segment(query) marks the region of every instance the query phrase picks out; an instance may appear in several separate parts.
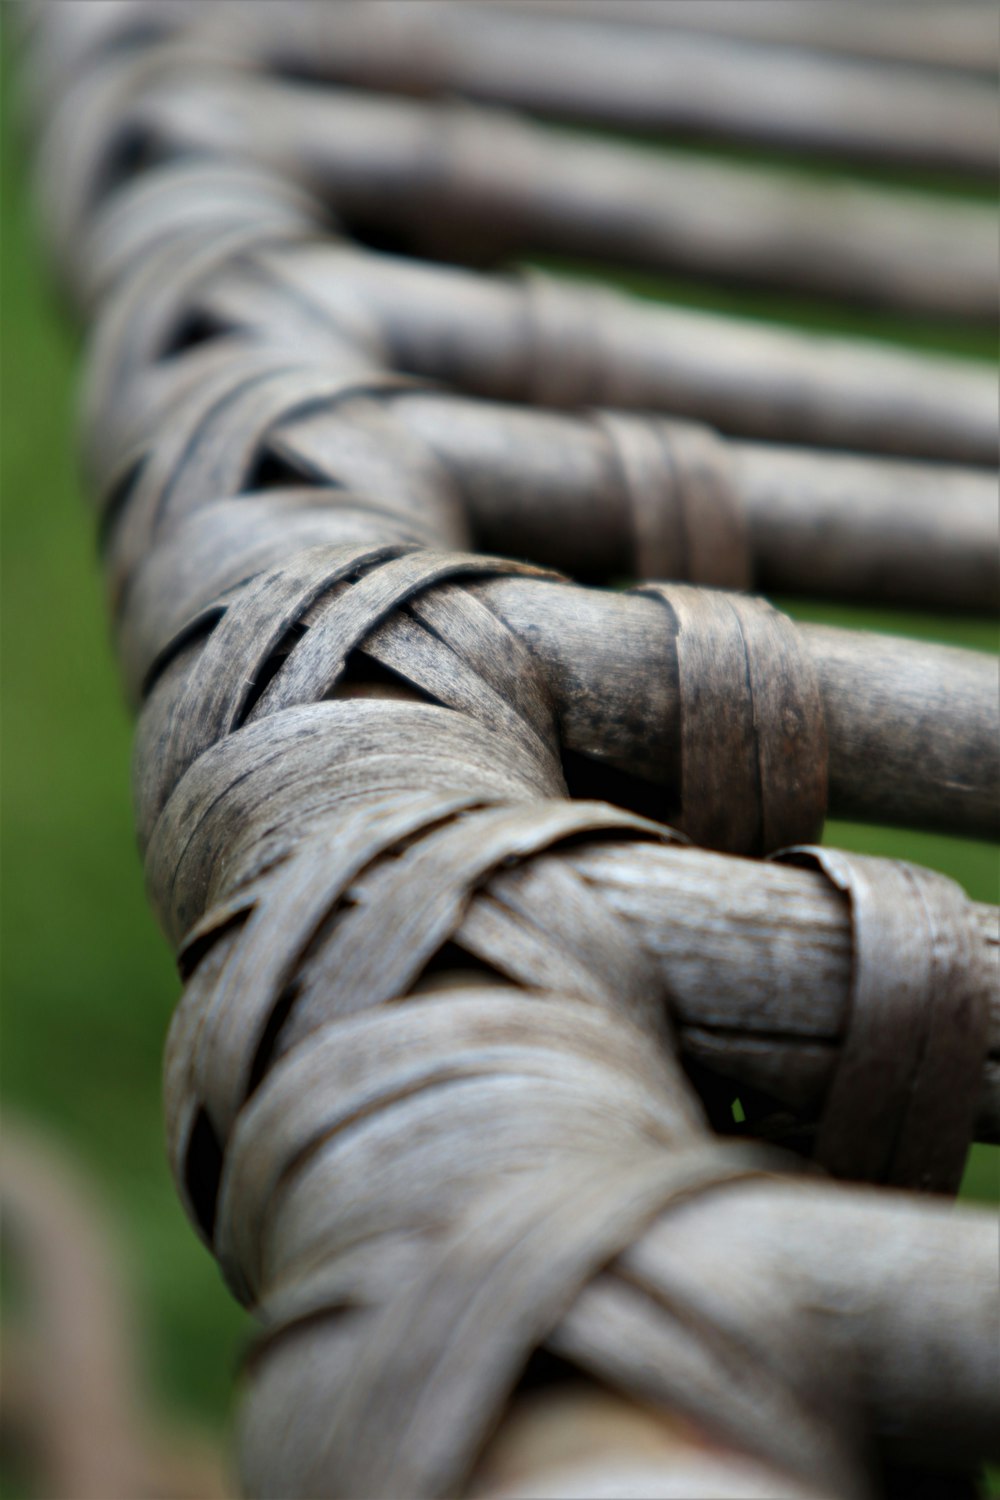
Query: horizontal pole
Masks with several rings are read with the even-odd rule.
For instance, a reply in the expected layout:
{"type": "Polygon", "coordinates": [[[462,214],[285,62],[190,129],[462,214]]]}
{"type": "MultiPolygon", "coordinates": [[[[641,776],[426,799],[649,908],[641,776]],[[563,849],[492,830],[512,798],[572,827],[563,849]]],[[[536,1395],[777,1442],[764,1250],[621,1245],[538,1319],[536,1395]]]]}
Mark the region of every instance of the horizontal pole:
{"type": "Polygon", "coordinates": [[[115,185],[134,173],[129,160],[197,155],[264,166],[318,194],[355,234],[398,235],[410,251],[452,261],[495,264],[532,254],[557,253],[650,270],[692,272],[702,278],[820,293],[858,303],[982,323],[994,311],[995,227],[991,208],[912,192],[888,192],[851,182],[815,184],[792,171],[736,165],[571,134],[478,105],[410,100],[330,87],[320,89],[210,64],[213,54],[191,37],[173,47],[125,52],[81,77],[47,125],[43,150],[53,166],[47,185],[56,237],[68,248],[82,236],[87,218],[115,185]]]}
{"type": "Polygon", "coordinates": [[[331,88],[320,91],[254,76],[242,78],[221,71],[205,79],[173,80],[169,90],[147,89],[135,111],[134,129],[159,152],[210,151],[231,159],[263,161],[319,192],[354,231],[392,230],[404,234],[411,248],[436,258],[494,263],[535,252],[566,253],[660,272],[681,270],[708,279],[823,293],[861,303],[978,322],[989,316],[995,305],[996,235],[991,208],[843,183],[815,185],[789,172],[743,167],[598,140],[577,139],[545,126],[464,105],[419,102],[331,88]]]}
{"type": "Polygon", "coordinates": [[[650,31],[596,22],[566,6],[557,14],[499,5],[455,6],[440,1],[370,0],[291,13],[279,3],[256,3],[239,43],[241,53],[276,73],[403,93],[457,96],[568,119],[648,131],[690,133],[716,139],[754,142],[863,160],[926,166],[987,176],[995,171],[997,112],[994,92],[987,82],[951,76],[939,69],[911,69],[784,45],[787,33],[749,47],[725,37],[669,25],[650,31]]]}
{"type": "MultiPolygon", "coordinates": [[[[995,467],[998,436],[995,380],[988,366],[945,356],[904,351],[866,341],[815,334],[641,300],[587,284],[538,275],[497,276],[378,254],[341,243],[315,244],[319,207],[287,184],[249,168],[201,161],[164,166],[111,198],[79,252],[63,266],[77,299],[92,313],[96,302],[121,287],[117,330],[128,317],[129,337],[99,335],[100,367],[91,372],[88,423],[95,463],[115,448],[112,425],[132,403],[137,375],[193,327],[292,340],[299,351],[340,358],[355,345],[368,359],[481,396],[553,407],[588,405],[634,408],[707,421],[727,433],[762,439],[890,453],[995,467]],[[193,256],[191,238],[216,224],[222,248],[193,256]]],[[[67,181],[53,196],[52,213],[61,212],[74,189],[67,181]]]]}
{"type": "MultiPolygon", "coordinates": [[[[867,3],[863,0],[831,6],[822,4],[790,6],[783,0],[644,0],[574,0],[573,12],[593,21],[671,32],[677,30],[822,52],[994,76],[993,50],[996,38],[989,7],[976,0],[955,0],[949,6],[912,5],[905,11],[905,25],[900,25],[901,15],[891,3],[867,3]]],[[[559,16],[567,12],[563,0],[508,0],[507,8],[559,16]]]]}

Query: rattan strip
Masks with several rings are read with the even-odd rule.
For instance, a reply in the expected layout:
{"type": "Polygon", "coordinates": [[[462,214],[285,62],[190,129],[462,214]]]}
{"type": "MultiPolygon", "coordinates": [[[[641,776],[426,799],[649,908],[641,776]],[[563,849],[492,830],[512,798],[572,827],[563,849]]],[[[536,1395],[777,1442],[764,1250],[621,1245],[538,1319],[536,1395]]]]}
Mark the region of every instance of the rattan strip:
{"type": "MultiPolygon", "coordinates": [[[[736,736],[758,804],[748,821],[755,843],[816,822],[824,789],[802,779],[825,734],[833,753],[851,695],[842,691],[850,643],[826,631],[829,671],[772,610],[679,589],[616,601],[636,646],[661,631],[650,682],[674,695],[674,714],[632,728],[605,693],[623,660],[601,596],[512,563],[461,553],[464,503],[417,454],[396,485],[302,492],[280,488],[225,500],[256,481],[272,425],[346,392],[356,420],[328,428],[324,441],[378,480],[387,375],[369,350],[275,361],[273,337],[207,328],[196,347],[150,347],[131,310],[142,257],[100,311],[99,359],[139,338],[131,412],[107,410],[114,383],[95,383],[91,419],[143,468],[120,488],[106,525],[116,604],[145,700],[138,748],[139,804],[151,891],[188,979],[167,1058],[172,1152],[185,1200],[237,1293],[254,1305],[268,1330],[251,1364],[242,1439],[245,1482],[253,1493],[378,1495],[577,1493],[636,1474],[618,1431],[582,1466],[568,1454],[512,1476],[496,1428],[535,1350],[692,1425],[679,1440],[654,1420],[652,1456],[633,1492],[705,1494],[870,1495],[865,1443],[877,1433],[960,1460],[988,1451],[996,1433],[995,1227],[986,1215],[785,1176],[793,1158],[718,1144],[676,1059],[675,1043],[720,1072],[791,1078],[783,1138],[806,1151],[825,1098],[818,1148],[843,1170],[943,1188],[955,1184],[971,1123],[961,1119],[998,1035],[980,916],[949,884],[859,858],[821,873],[708,855],[628,811],[566,797],[567,724],[592,758],[615,762],[592,720],[644,741],[710,789],[721,780],[699,757],[719,731],[697,693],[698,624],[784,666],[748,670],[741,720],[773,708],[775,741],[736,736]],[[891,1007],[913,1051],[935,1062],[918,1080],[942,1131],[929,1142],[903,1096],[853,1144],[838,1124],[863,1042],[891,1007]],[[927,943],[872,972],[872,932],[899,930],[898,883],[919,891],[927,943]],[[571,623],[522,601],[575,600],[571,623]],[[875,1164],[857,1150],[883,1130],[893,1147],[875,1164]],[[578,664],[591,658],[605,675],[583,693],[578,664]],[[802,972],[814,989],[795,1005],[802,972]]],[[[255,243],[251,221],[226,246],[197,214],[181,252],[216,262],[255,243]]],[[[952,767],[971,761],[986,721],[970,710],[945,736],[952,767]]],[[[169,96],[173,63],[149,39],[145,46],[169,96]]],[[[265,205],[257,241],[274,233],[265,205]]],[[[780,1138],[781,1112],[760,1122],[780,1138]]],[[[720,658],[720,702],[732,691],[720,658]]]]}

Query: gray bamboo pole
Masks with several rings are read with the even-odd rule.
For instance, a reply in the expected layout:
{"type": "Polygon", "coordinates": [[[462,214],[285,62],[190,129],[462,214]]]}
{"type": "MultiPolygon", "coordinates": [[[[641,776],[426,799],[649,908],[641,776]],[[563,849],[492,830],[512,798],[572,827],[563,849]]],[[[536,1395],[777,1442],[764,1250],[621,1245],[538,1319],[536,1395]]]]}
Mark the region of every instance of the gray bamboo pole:
{"type": "MultiPolygon", "coordinates": [[[[321,376],[296,403],[288,375],[288,415],[276,412],[255,461],[257,469],[266,461],[289,482],[313,482],[393,495],[416,517],[435,488],[444,527],[438,539],[529,559],[593,580],[670,578],[726,587],[762,586],[807,594],[987,611],[1000,601],[1000,564],[996,483],[987,473],[727,442],[700,425],[609,412],[570,416],[422,391],[371,375],[368,434],[348,415],[351,385],[366,381],[345,374],[342,390],[321,376]]],[[[104,432],[98,446],[105,511],[119,504],[122,484],[157,438],[104,432]]],[[[111,571],[123,587],[145,544],[133,525],[110,544],[111,571]]],[[[138,393],[135,386],[109,408],[117,425],[138,393]]],[[[232,394],[247,380],[246,363],[233,356],[232,394]]],[[[162,426],[156,401],[145,422],[154,431],[162,426]]],[[[245,470],[226,482],[248,488],[252,475],[245,470]]],[[[147,488],[139,512],[160,504],[147,488]]],[[[91,399],[108,406],[99,377],[91,399]]]]}
{"type": "Polygon", "coordinates": [[[136,157],[211,153],[232,160],[261,162],[317,192],[356,231],[401,233],[411,249],[452,260],[495,263],[533,251],[554,251],[657,270],[680,269],[742,283],[815,291],[863,302],[976,321],[993,316],[996,227],[990,208],[847,184],[817,186],[793,173],[730,165],[571,136],[550,127],[466,104],[415,101],[286,82],[212,65],[191,36],[186,42],[123,55],[84,74],[65,97],[47,132],[47,156],[63,166],[53,186],[61,240],[71,243],[109,183],[99,168],[112,127],[119,178],[136,157]]]}
{"type": "MultiPolygon", "coordinates": [[[[995,76],[997,37],[991,7],[980,0],[963,0],[943,6],[889,0],[846,0],[834,6],[820,4],[788,5],[785,0],[575,0],[571,11],[590,20],[649,28],[676,29],[742,39],[749,42],[814,49],[842,55],[952,69],[995,76]]],[[[565,0],[512,0],[508,8],[560,16],[566,14],[565,0]]]]}
{"type": "Polygon", "coordinates": [[[789,172],[738,167],[615,143],[576,139],[546,127],[466,105],[414,102],[344,90],[312,90],[263,78],[235,78],[222,73],[144,97],[137,126],[172,151],[209,149],[236,159],[265,160],[320,192],[352,228],[399,231],[420,252],[440,258],[496,262],[532,251],[560,252],[658,271],[677,269],[747,285],[773,285],[978,322],[995,312],[996,223],[991,208],[845,184],[816,185],[789,172]]]}
{"type": "Polygon", "coordinates": [[[753,553],[755,586],[765,592],[812,593],[828,597],[896,599],[925,607],[936,605],[994,611],[1000,601],[991,575],[1000,550],[997,486],[988,476],[912,463],[883,462],[750,444],[733,444],[732,450],[753,553]],[[961,577],[964,583],[953,590],[949,581],[961,577]]]}
{"type": "MultiPolygon", "coordinates": [[[[414,6],[403,0],[377,0],[306,9],[292,25],[280,2],[254,6],[245,51],[278,71],[396,92],[425,95],[448,94],[569,119],[651,131],[684,133],[831,153],[843,157],[995,175],[998,105],[992,81],[950,76],[939,69],[915,70],[787,47],[787,33],[752,47],[668,25],[651,34],[628,26],[596,24],[567,6],[553,16],[497,5],[457,6],[437,0],[414,6]]],[[[996,50],[995,32],[986,42],[996,50]]]]}
{"type": "MultiPolygon", "coordinates": [[[[1000,519],[995,478],[985,473],[740,443],[721,443],[706,429],[615,416],[585,420],[434,395],[402,393],[389,403],[405,427],[427,442],[459,488],[480,550],[510,552],[587,577],[687,578],[698,582],[991,612],[1000,604],[1000,519]]],[[[322,448],[323,419],[304,424],[306,447],[322,448]]],[[[284,452],[295,452],[295,434],[285,439],[284,452]]]]}
{"type": "Polygon", "coordinates": [[[143,366],[182,345],[188,331],[248,331],[257,339],[294,338],[296,349],[316,348],[327,359],[345,343],[361,347],[371,359],[484,396],[550,406],[591,405],[634,407],[709,421],[726,432],[776,440],[887,452],[995,466],[998,432],[993,372],[966,361],[904,352],[856,340],[820,336],[660,305],[546,277],[494,277],[357,250],[344,244],[314,245],[318,211],[286,186],[259,172],[207,163],[181,164],[152,172],[112,200],[82,244],[71,278],[86,309],[121,285],[121,312],[113,315],[92,370],[87,424],[101,453],[116,447],[109,433],[109,413],[124,414],[143,366]],[[219,236],[206,250],[194,245],[214,225],[219,236]]]}
{"type": "MultiPolygon", "coordinates": [[[[987,7],[962,6],[952,24],[928,6],[909,13],[905,26],[858,10],[827,25],[788,5],[772,10],[740,0],[740,16],[707,6],[653,9],[654,27],[628,25],[627,0],[604,15],[579,6],[454,5],[450,0],[365,0],[298,8],[257,0],[229,53],[276,73],[417,95],[453,95],[588,123],[754,142],[859,159],[994,174],[997,104],[989,81],[951,74],[942,67],[963,57],[971,70],[987,72],[996,44],[987,7]],[[877,52],[881,48],[897,66],[886,67],[877,52]],[[905,59],[925,66],[900,67],[905,59]]],[[[40,97],[56,97],[71,84],[81,62],[131,38],[220,29],[211,12],[174,0],[168,6],[134,3],[83,13],[72,28],[39,26],[46,44],[36,88],[40,97]]]]}

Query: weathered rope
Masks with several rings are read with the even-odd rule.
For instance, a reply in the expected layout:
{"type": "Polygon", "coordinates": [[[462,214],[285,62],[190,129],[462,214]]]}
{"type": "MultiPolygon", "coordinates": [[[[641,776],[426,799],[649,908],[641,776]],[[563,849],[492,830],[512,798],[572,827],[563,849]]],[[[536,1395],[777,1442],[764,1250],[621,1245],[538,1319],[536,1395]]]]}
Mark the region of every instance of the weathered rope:
{"type": "MultiPolygon", "coordinates": [[[[298,102],[253,123],[254,165],[232,167],[221,93],[198,93],[182,64],[200,55],[186,8],[129,37],[44,13],[37,27],[81,78],[47,140],[56,196],[79,166],[56,218],[92,257],[80,280],[96,316],[86,419],[116,626],[131,692],[142,705],[136,757],[136,805],[150,893],[186,979],[167,1050],[170,1157],[188,1212],[265,1331],[249,1362],[240,1454],[247,1489],[263,1495],[538,1494],[566,1460],[496,1483],[505,1422],[546,1367],[585,1397],[606,1389],[687,1424],[679,1465],[690,1494],[874,1495],[868,1445],[891,1438],[951,1466],[992,1450],[997,1431],[996,1227],[981,1213],[789,1175],[804,1154],[857,1178],[952,1188],[973,1128],[994,1139],[1000,1124],[1000,1004],[987,978],[996,916],[921,871],[811,852],[819,871],[698,850],[641,812],[658,797],[697,838],[749,853],[816,836],[825,805],[980,831],[995,814],[995,705],[988,663],[965,654],[797,628],[762,602],[662,583],[622,596],[578,587],[532,564],[481,555],[482,514],[509,483],[482,456],[505,432],[534,430],[543,469],[597,450],[612,461],[611,507],[629,540],[621,566],[748,569],[745,530],[719,438],[636,415],[508,414],[414,384],[411,371],[505,399],[531,394],[531,350],[548,348],[542,394],[572,406],[608,377],[607,344],[581,382],[566,377],[567,350],[595,348],[580,303],[510,284],[304,243],[318,231],[314,207],[275,176],[300,149],[325,173],[341,143],[308,136],[298,102]],[[142,171],[128,112],[154,107],[203,161],[142,171]],[[706,1125],[746,1085],[753,1130],[796,1151],[714,1141],[706,1125]],[[463,319],[441,310],[461,283],[498,330],[497,372],[463,319]],[[861,1121],[857,1069],[868,1036],[877,1041],[888,1088],[861,1121]],[[675,540],[695,508],[712,516],[718,552],[675,540]],[[183,208],[159,246],[140,220],[149,203],[183,208]],[[887,1010],[906,1016],[899,1056],[881,1050],[887,1010]],[[359,285],[418,308],[403,325],[359,285]],[[320,257],[322,275],[290,273],[285,254],[320,257]],[[463,412],[477,440],[448,431],[463,412]],[[927,698],[951,706],[935,727],[927,698]]],[[[649,1418],[654,1456],[635,1493],[665,1493],[678,1474],[661,1419],[649,1418]]],[[[225,75],[234,109],[297,93],[248,70],[225,75]]],[[[561,1492],[592,1495],[620,1459],[615,1440],[561,1492]]],[[[396,126],[399,106],[370,99],[368,117],[396,126]]],[[[214,22],[220,45],[243,12],[226,8],[214,22]]],[[[379,181],[361,169],[352,188],[367,203],[379,181]]]]}

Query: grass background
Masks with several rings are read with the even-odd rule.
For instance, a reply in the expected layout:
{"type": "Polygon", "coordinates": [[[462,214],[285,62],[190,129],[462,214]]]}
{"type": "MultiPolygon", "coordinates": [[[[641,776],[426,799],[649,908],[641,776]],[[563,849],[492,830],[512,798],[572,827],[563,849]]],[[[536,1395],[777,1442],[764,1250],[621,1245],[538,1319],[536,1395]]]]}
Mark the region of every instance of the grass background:
{"type": "MultiPolygon", "coordinates": [[[[121,1234],[145,1330],[150,1380],[162,1409],[217,1431],[223,1427],[246,1324],[177,1206],[165,1163],[160,1102],[161,1043],[178,988],[171,961],[147,909],[133,838],[129,797],[130,730],[111,662],[91,523],[76,478],[71,441],[78,339],[58,308],[32,222],[23,147],[12,118],[9,58],[2,71],[2,266],[0,270],[0,502],[2,506],[2,970],[2,1088],[5,1111],[36,1123],[68,1148],[96,1180],[121,1234]]],[[[732,293],[686,280],[614,275],[607,277],[646,295],[822,328],[872,333],[895,341],[992,358],[996,335],[908,320],[865,316],[809,299],[732,293]]],[[[955,877],[976,900],[998,900],[998,854],[993,846],[831,822],[827,841],[858,850],[912,858],[955,877]]],[[[850,609],[782,599],[778,602],[802,618],[895,631],[982,649],[996,649],[996,626],[989,621],[850,609]]],[[[972,1154],[964,1191],[968,1197],[1000,1200],[999,1149],[980,1147],[972,1154]]],[[[955,184],[937,177],[919,184],[954,193],[955,184]]]]}

